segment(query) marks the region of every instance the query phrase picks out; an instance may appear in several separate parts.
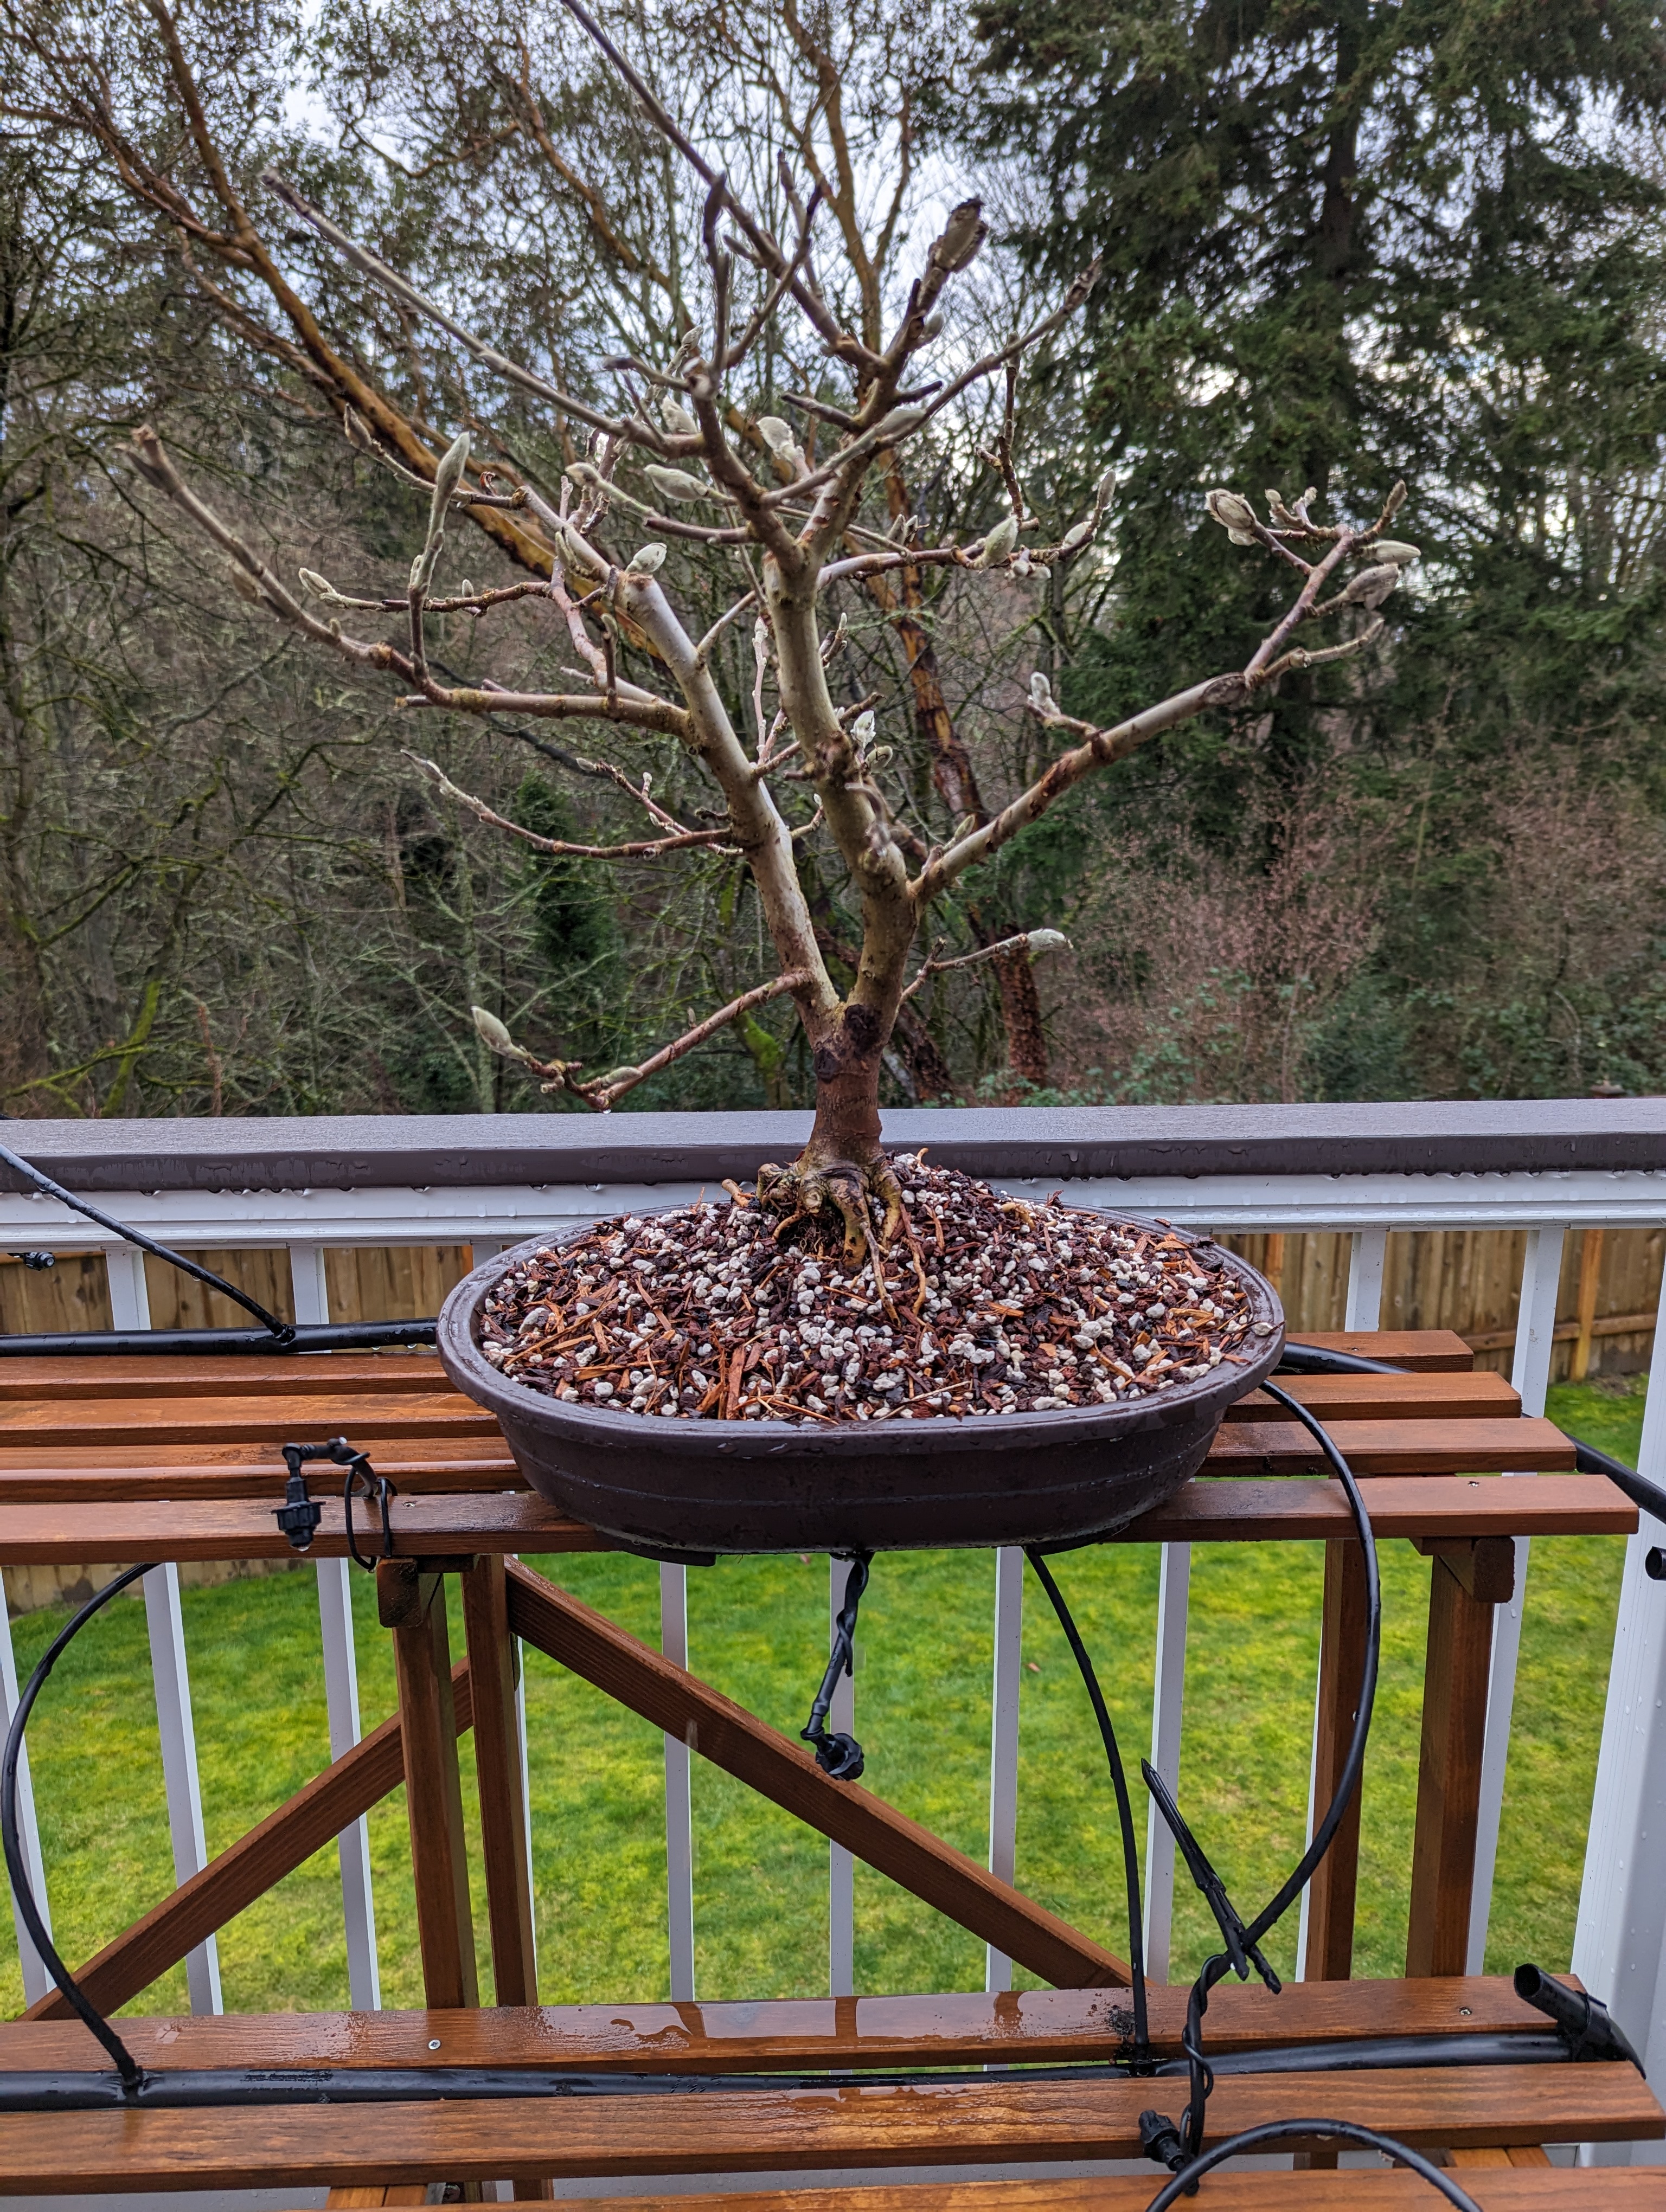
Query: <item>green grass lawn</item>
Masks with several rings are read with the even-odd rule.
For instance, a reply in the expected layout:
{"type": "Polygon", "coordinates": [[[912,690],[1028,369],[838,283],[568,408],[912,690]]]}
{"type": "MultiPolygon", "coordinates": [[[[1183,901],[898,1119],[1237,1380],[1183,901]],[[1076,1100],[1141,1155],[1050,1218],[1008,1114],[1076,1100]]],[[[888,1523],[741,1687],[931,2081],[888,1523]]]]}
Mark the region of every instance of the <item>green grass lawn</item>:
{"type": "MultiPolygon", "coordinates": [[[[1181,1802],[1243,1908],[1258,1905],[1293,1862],[1302,1844],[1322,1571],[1318,1546],[1202,1547],[1195,1552],[1181,1802]]],[[[654,1731],[537,1653],[526,1655],[541,1994],[549,2001],[645,1999],[666,1993],[661,1739],[654,1731]]],[[[1595,1537],[1540,1541],[1533,1555],[1487,1964],[1567,1965],[1624,1544],[1595,1537]]],[[[172,1887],[143,1604],[123,1599],[60,1662],[29,1734],[55,1929],[67,1956],[83,1959],[172,1887]]],[[[857,1722],[874,1789],[964,1849],[981,1856],[986,1843],[992,1557],[948,1553],[881,1559],[862,1610],[857,1722]]],[[[306,1781],[328,1758],[315,1585],[306,1571],[184,1595],[209,1850],[221,1850],[306,1781]]],[[[826,1850],[818,1838],[696,1759],[697,1986],[708,1997],[813,1994],[826,1989],[826,1850]]],[[[1114,1809],[1091,1717],[1063,1639],[1033,1582],[1026,1594],[1018,1881],[1037,1899],[1119,1950],[1124,1948],[1114,1809]]],[[[1429,1565],[1398,1541],[1383,1547],[1385,1622],[1383,1680],[1366,1775],[1356,1973],[1397,1972],[1403,1955],[1429,1565]]],[[[792,1558],[730,1561],[690,1577],[691,1663],[708,1680],[789,1733],[801,1725],[826,1652],[827,1563],[792,1558]]],[[[348,2002],[333,1846],[222,1930],[219,1952],[228,2009],[331,2008],[348,2002]]],[[[1146,1547],[1112,1547],[1061,1559],[1056,1571],[1097,1662],[1131,1767],[1149,1742],[1157,1559],[1146,1547]]],[[[884,1879],[858,1866],[856,1985],[866,1991],[981,1987],[982,1946],[884,1879]]],[[[371,1815],[384,2002],[416,2003],[421,1990],[401,1796],[371,1815]]],[[[658,1642],[658,1570],[630,1559],[595,1555],[534,1563],[635,1633],[658,1642]]],[[[1553,1418],[1633,1462],[1642,1422],[1642,1377],[1553,1392],[1553,1418]]],[[[364,1726],[392,1710],[392,1663],[367,1577],[354,1577],[364,1726]]],[[[1177,1898],[1175,1978],[1194,1969],[1213,1929],[1189,1888],[1177,1898]]],[[[13,1623],[20,1669],[27,1669],[64,1620],[56,1611],[13,1623]]],[[[0,1935],[0,2009],[19,2009],[21,1992],[9,1918],[0,1935]]],[[[133,2011],[184,2009],[180,1969],[144,1992],[133,2011]]],[[[1268,1946],[1280,1969],[1293,1960],[1294,1912],[1268,1946]]]]}

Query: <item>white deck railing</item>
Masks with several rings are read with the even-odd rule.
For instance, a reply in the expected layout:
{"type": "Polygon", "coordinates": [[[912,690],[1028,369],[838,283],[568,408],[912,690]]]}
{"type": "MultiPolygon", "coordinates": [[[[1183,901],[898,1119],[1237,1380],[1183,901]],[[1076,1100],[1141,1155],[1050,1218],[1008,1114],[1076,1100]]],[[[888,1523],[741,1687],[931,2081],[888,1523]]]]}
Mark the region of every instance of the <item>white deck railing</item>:
{"type": "MultiPolygon", "coordinates": [[[[1388,1231],[1477,1227],[1526,1231],[1512,1379],[1528,1413],[1544,1411],[1564,1239],[1572,1229],[1666,1224],[1666,1101],[1578,1102],[1496,1106],[914,1113],[890,1117],[886,1135],[1020,1192],[1064,1187],[1070,1201],[1211,1230],[1352,1232],[1345,1327],[1378,1325],[1388,1231]]],[[[566,1116],[339,1122],[13,1124],[18,1150],[123,1219],[179,1247],[287,1247],[297,1321],[328,1320],[324,1253],[330,1246],[471,1243],[478,1258],[526,1236],[612,1213],[678,1205],[802,1141],[800,1116],[642,1115],[597,1123],[566,1116]]],[[[1666,1588],[1644,1575],[1644,1554],[1666,1531],[1648,1519],[1628,1549],[1578,1921],[1573,1966],[1612,2006],[1652,2071],[1666,2069],[1666,1588]]],[[[203,1864],[204,1842],[177,1575],[164,1566],[144,1579],[174,1861],[181,1880],[203,1864]]],[[[998,1553],[994,1620],[989,1865],[1008,1880],[1015,1869],[1023,1555],[998,1553]]],[[[1489,1917],[1528,1563],[1520,1541],[1515,1598],[1496,1612],[1468,1969],[1481,1971],[1489,1917]]],[[[0,1244],[105,1252],[115,1328],[151,1325],[141,1255],[53,1201],[0,1189],[0,1244]]],[[[1189,1547],[1165,1546],[1160,1573],[1152,1758],[1172,1784],[1178,1778],[1183,1726],[1189,1547]]],[[[695,1907],[688,1747],[667,1738],[665,1759],[672,1996],[693,1997],[695,1907]]],[[[344,1562],[317,1565],[332,1757],[358,1740],[358,1694],[344,1562]]],[[[351,1996],[356,2008],[379,2003],[374,1898],[364,1821],[339,1841],[351,1996]]],[[[1175,1855],[1165,1829],[1153,1819],[1148,1837],[1146,1957],[1155,1978],[1168,1974],[1175,1855]]],[[[849,1855],[830,1846],[830,1991],[852,1990],[853,1893],[849,1855]]],[[[688,1663],[685,1569],[661,1569],[663,1649],[688,1663]]],[[[1666,1482],[1666,1387],[1647,1399],[1642,1470],[1666,1482]]],[[[189,1961],[192,2008],[220,2008],[213,1941],[189,1961]]],[[[0,1698],[9,1717],[17,1691],[9,1634],[0,1639],[0,1698]]],[[[46,1978],[20,1926],[27,1994],[43,1994],[46,1978]]],[[[21,1799],[30,1865],[41,1866],[25,1775],[21,1799]]],[[[830,1725],[852,1728],[854,1684],[845,1683],[830,1725]]],[[[990,1951],[987,1986],[1008,1986],[1010,1962],[990,1951]]],[[[832,1564],[830,1613],[842,1602],[843,1568],[832,1564]]]]}

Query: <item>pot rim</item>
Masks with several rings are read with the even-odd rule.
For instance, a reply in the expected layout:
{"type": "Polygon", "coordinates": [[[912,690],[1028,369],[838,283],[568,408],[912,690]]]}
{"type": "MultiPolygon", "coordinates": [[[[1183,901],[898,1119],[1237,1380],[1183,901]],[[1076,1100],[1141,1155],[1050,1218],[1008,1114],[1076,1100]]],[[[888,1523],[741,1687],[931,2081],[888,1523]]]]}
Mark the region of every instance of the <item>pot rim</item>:
{"type": "MultiPolygon", "coordinates": [[[[946,1449],[995,1450],[1032,1438],[1042,1424],[1063,1442],[1084,1443],[1206,1417],[1218,1402],[1222,1410],[1258,1386],[1277,1366],[1285,1340],[1285,1313],[1274,1287],[1240,1255],[1219,1247],[1223,1262],[1250,1294],[1254,1327],[1265,1322],[1269,1331],[1242,1365],[1225,1359],[1207,1376],[1179,1382],[1152,1396],[1083,1406],[915,1420],[841,1421],[836,1427],[768,1418],[741,1422],[673,1421],[551,1397],[504,1377],[479,1352],[475,1325],[485,1297],[518,1261],[532,1251],[556,1249],[591,1232],[593,1221],[524,1239],[473,1268],[449,1293],[438,1316],[437,1349],[449,1377],[461,1390],[509,1425],[529,1420],[563,1430],[593,1449],[649,1449],[701,1456],[776,1457],[793,1453],[830,1457],[924,1455],[946,1449]]],[[[1167,1224],[1128,1213],[1079,1207],[1070,1210],[1145,1231],[1170,1232],[1167,1224]]],[[[636,1218],[682,1207],[633,1208],[636,1218]]]]}

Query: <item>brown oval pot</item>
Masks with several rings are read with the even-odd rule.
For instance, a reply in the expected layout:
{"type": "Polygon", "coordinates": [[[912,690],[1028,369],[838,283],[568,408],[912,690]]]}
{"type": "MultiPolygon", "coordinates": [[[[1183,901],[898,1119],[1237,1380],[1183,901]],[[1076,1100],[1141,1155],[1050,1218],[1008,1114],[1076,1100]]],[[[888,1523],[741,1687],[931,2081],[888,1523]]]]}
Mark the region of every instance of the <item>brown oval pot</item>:
{"type": "MultiPolygon", "coordinates": [[[[655,1558],[703,1563],[721,1553],[1036,1546],[1055,1548],[1113,1534],[1177,1490],[1200,1467],[1230,1404],[1257,1385],[1278,1363],[1285,1334],[1282,1308],[1269,1283],[1236,1255],[1221,1251],[1219,1263],[1249,1292],[1253,1320],[1242,1366],[1224,1361],[1208,1375],[1135,1402],[932,1420],[798,1427],[782,1421],[672,1421],[551,1398],[503,1378],[478,1350],[479,1315],[486,1296],[520,1257],[562,1240],[534,1238],[479,1266],[452,1291],[439,1316],[438,1352],[457,1389],[497,1416],[517,1464],[536,1492],[625,1547],[655,1558]]],[[[1149,1231],[1154,1224],[1113,1217],[1133,1230],[1149,1231]]]]}

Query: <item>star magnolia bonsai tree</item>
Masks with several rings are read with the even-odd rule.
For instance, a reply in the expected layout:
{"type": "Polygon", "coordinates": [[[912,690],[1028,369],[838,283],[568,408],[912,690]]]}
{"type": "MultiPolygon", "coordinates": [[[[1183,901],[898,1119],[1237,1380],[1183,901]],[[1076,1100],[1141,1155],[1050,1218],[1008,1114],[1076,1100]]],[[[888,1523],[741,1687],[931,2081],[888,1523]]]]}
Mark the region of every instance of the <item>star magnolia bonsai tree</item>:
{"type": "MultiPolygon", "coordinates": [[[[1037,780],[992,817],[929,846],[900,819],[884,788],[870,704],[835,701],[824,608],[833,586],[912,566],[1031,575],[1083,554],[1104,519],[1110,483],[1059,543],[1037,546],[1012,450],[1016,392],[1025,361],[1070,322],[1091,292],[1094,270],[1084,270],[1051,313],[941,378],[921,380],[922,360],[942,333],[939,296],[976,257],[988,229],[976,199],[958,205],[927,252],[883,348],[865,342],[829,305],[842,289],[818,276],[818,188],[801,198],[784,161],[781,185],[797,234],[784,244],[706,161],[623,53],[574,0],[565,3],[706,190],[701,243],[708,275],[709,320],[662,367],[633,357],[611,362],[629,405],[611,414],[501,355],[269,173],[268,188],[404,310],[439,327],[486,368],[591,434],[590,457],[569,465],[557,505],[499,469],[471,466],[466,434],[435,459],[429,481],[391,461],[431,496],[427,531],[403,591],[387,599],[353,599],[305,569],[299,599],[181,477],[152,429],[136,434],[137,468],[225,552],[236,587],[326,651],[393,678],[407,708],[585,723],[675,738],[714,784],[726,817],[717,829],[688,824],[615,763],[586,761],[645,811],[644,836],[626,844],[587,845],[537,836],[455,786],[434,762],[410,756],[437,786],[480,818],[549,854],[625,860],[716,846],[743,856],[756,884],[778,971],[641,1063],[587,1079],[577,1063],[538,1060],[484,1009],[474,1019],[491,1047],[598,1111],[765,1000],[789,996],[807,1036],[817,1091],[813,1132],[796,1161],[760,1169],[759,1199],[789,1218],[838,1216],[850,1265],[895,1229],[901,1197],[881,1148],[879,1073],[901,1004],[932,975],[968,962],[1061,946],[1059,933],[1039,930],[951,961],[915,953],[932,905],[1083,781],[1202,710],[1244,706],[1286,672],[1356,653],[1380,632],[1379,608],[1417,550],[1383,537],[1405,495],[1397,483],[1374,520],[1358,527],[1317,521],[1311,491],[1289,503],[1270,493],[1266,520],[1237,493],[1209,494],[1213,521],[1292,571],[1294,597],[1243,668],[1212,675],[1105,729],[1065,714],[1041,672],[1031,676],[1029,711],[1067,743],[1037,780]],[[1006,389],[996,453],[1009,510],[980,539],[921,545],[914,517],[885,513],[885,464],[982,386],[1003,377],[1006,389]],[[429,621],[541,597],[552,604],[590,680],[568,693],[442,680],[429,659],[429,621]],[[448,518],[496,507],[548,551],[548,577],[489,589],[435,589],[448,518]],[[862,921],[860,963],[847,992],[830,979],[800,875],[798,848],[812,836],[831,843],[850,879],[862,921]],[[844,404],[793,394],[796,422],[744,409],[745,370],[769,337],[775,359],[792,355],[783,325],[796,318],[847,384],[844,404]],[[738,597],[702,637],[694,636],[659,575],[672,539],[733,559],[738,597]],[[750,743],[713,678],[713,647],[728,623],[751,617],[756,677],[750,743]],[[403,641],[350,635],[346,620],[376,611],[403,617],[403,641]],[[1353,633],[1310,647],[1296,638],[1339,615],[1353,633]],[[788,779],[814,807],[794,825],[779,793],[788,779]]],[[[350,412],[348,434],[373,451],[373,433],[350,412]]]]}

